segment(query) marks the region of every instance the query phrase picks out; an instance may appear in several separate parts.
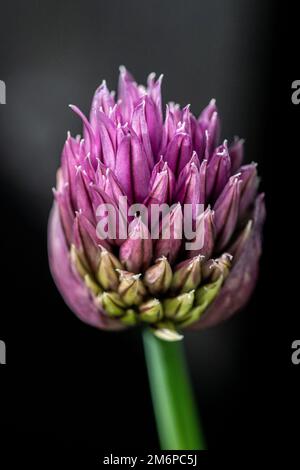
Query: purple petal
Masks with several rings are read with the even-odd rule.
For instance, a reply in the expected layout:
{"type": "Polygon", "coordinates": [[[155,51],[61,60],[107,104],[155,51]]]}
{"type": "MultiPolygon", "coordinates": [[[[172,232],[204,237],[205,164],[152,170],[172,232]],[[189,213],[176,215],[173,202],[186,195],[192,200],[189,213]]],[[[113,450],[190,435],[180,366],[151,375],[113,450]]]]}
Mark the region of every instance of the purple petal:
{"type": "Polygon", "coordinates": [[[176,198],[182,205],[187,204],[192,205],[192,210],[193,218],[195,218],[197,214],[197,204],[200,204],[200,177],[199,170],[192,158],[189,163],[182,171],[179,176],[177,188],[176,193],[176,198]]]}
{"type": "Polygon", "coordinates": [[[214,202],[221,193],[225,186],[230,176],[230,164],[231,166],[226,140],[224,144],[216,148],[207,166],[206,179],[206,198],[214,202]]]}
{"type": "Polygon", "coordinates": [[[175,262],[180,249],[182,244],[182,234],[183,216],[181,207],[180,202],[171,208],[170,213],[164,216],[161,225],[160,229],[159,238],[155,245],[155,259],[165,256],[172,265],[175,262]],[[165,238],[161,238],[165,232],[167,226],[170,230],[169,237],[165,238]]]}
{"type": "Polygon", "coordinates": [[[96,272],[99,264],[101,251],[98,245],[101,244],[102,246],[102,241],[98,239],[96,232],[96,227],[81,213],[77,213],[75,222],[78,226],[78,230],[85,256],[92,270],[92,271],[96,272]]]}
{"type": "Polygon", "coordinates": [[[146,112],[145,108],[146,104],[146,98],[145,96],[135,108],[133,112],[132,123],[132,127],[135,132],[139,138],[143,145],[144,149],[147,159],[150,171],[151,171],[154,165],[154,160],[150,138],[148,126],[146,118],[146,112]]]}
{"type": "Polygon", "coordinates": [[[165,160],[175,175],[179,175],[184,166],[188,163],[191,158],[192,154],[192,145],[190,136],[186,133],[181,131],[182,130],[177,130],[173,138],[168,145],[165,155],[165,160]]]}
{"type": "Polygon", "coordinates": [[[259,259],[261,254],[262,242],[262,229],[265,217],[265,212],[264,195],[261,194],[257,197],[254,212],[253,225],[250,236],[248,237],[238,258],[235,262],[219,294],[212,304],[200,318],[198,322],[190,327],[193,329],[200,329],[213,326],[229,318],[235,313],[243,308],[248,301],[254,289],[257,280],[259,267],[259,259]]]}
{"type": "Polygon", "coordinates": [[[87,153],[90,152],[95,156],[99,156],[100,145],[100,141],[98,137],[96,135],[91,125],[86,117],[77,106],[71,105],[68,106],[82,119],[84,131],[84,134],[86,138],[87,147],[86,150],[87,153]]]}
{"type": "Polygon", "coordinates": [[[155,74],[151,73],[148,78],[147,83],[147,88],[149,97],[151,98],[156,107],[158,118],[158,125],[162,125],[163,116],[162,115],[162,106],[161,89],[161,85],[163,77],[163,75],[159,75],[161,76],[155,81],[155,74]]]}
{"type": "Polygon", "coordinates": [[[229,153],[231,161],[231,173],[232,175],[236,173],[240,167],[242,163],[244,156],[244,139],[241,139],[235,138],[234,142],[230,145],[229,149],[229,153]]]}
{"type": "Polygon", "coordinates": [[[71,206],[68,184],[63,188],[60,192],[54,191],[54,195],[58,206],[61,219],[63,227],[67,242],[70,245],[72,241],[73,228],[74,218],[74,213],[71,206]]]}
{"type": "Polygon", "coordinates": [[[239,213],[239,219],[242,220],[246,216],[249,209],[254,203],[258,188],[259,182],[257,174],[257,163],[250,163],[252,164],[242,166],[239,171],[240,175],[241,185],[241,191],[239,213]]]}
{"type": "Polygon", "coordinates": [[[209,104],[202,112],[199,117],[198,121],[201,128],[206,137],[206,148],[205,152],[206,152],[205,158],[209,160],[215,147],[216,147],[219,141],[220,133],[220,122],[217,111],[216,103],[213,98],[209,104]]]}
{"type": "Polygon", "coordinates": [[[121,329],[124,327],[116,321],[108,318],[99,307],[95,305],[91,294],[80,277],[73,272],[70,263],[70,258],[68,249],[60,221],[58,209],[55,203],[50,215],[48,227],[48,248],[49,262],[52,275],[57,287],[70,309],[84,322],[92,326],[102,329],[109,329],[114,330],[121,329]]]}
{"type": "Polygon", "coordinates": [[[196,238],[199,240],[203,240],[203,245],[200,249],[194,250],[187,250],[188,259],[189,258],[196,256],[200,254],[206,259],[210,258],[213,252],[215,241],[216,231],[214,221],[214,211],[207,207],[204,213],[199,216],[196,223],[196,238]]]}
{"type": "Polygon", "coordinates": [[[231,177],[231,178],[216,202],[214,207],[215,215],[215,221],[217,241],[217,250],[222,251],[226,247],[236,227],[239,212],[240,190],[241,183],[238,177],[231,177]]]}
{"type": "Polygon", "coordinates": [[[130,203],[135,202],[142,202],[148,194],[149,183],[150,179],[150,172],[145,153],[139,140],[133,130],[123,138],[118,149],[117,154],[115,174],[125,191],[130,203]]]}
{"type": "Polygon", "coordinates": [[[80,166],[79,168],[78,166],[75,183],[76,193],[76,208],[78,212],[81,212],[92,222],[96,221],[95,220],[90,193],[90,187],[85,173],[80,166]]]}
{"type": "Polygon", "coordinates": [[[118,90],[118,98],[121,100],[120,105],[122,112],[124,124],[126,122],[131,122],[131,120],[134,108],[138,101],[140,97],[140,93],[137,84],[132,76],[126,69],[123,65],[120,68],[120,72],[118,90]]]}
{"type": "Polygon", "coordinates": [[[131,223],[129,229],[129,237],[122,245],[120,249],[120,259],[128,271],[135,273],[139,273],[147,269],[151,262],[152,256],[152,241],[148,229],[141,219],[141,217],[136,217],[131,223]]]}
{"type": "Polygon", "coordinates": [[[109,116],[111,111],[115,105],[114,94],[109,92],[105,79],[102,83],[96,90],[94,95],[91,107],[90,116],[90,123],[94,130],[98,130],[98,121],[97,116],[100,109],[102,109],[105,114],[109,116]]]}

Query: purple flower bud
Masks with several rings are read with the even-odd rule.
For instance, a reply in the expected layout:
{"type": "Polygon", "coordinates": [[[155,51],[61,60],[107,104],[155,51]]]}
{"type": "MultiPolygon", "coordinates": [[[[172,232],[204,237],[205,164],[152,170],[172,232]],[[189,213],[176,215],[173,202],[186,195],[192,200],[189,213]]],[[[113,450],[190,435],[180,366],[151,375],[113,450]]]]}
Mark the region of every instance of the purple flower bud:
{"type": "Polygon", "coordinates": [[[207,107],[203,110],[198,119],[199,124],[202,130],[206,137],[206,157],[209,161],[214,149],[219,142],[220,130],[220,123],[217,111],[216,102],[213,98],[207,107]]]}
{"type": "Polygon", "coordinates": [[[179,175],[184,166],[188,163],[191,158],[192,154],[192,146],[191,137],[181,129],[176,131],[174,136],[168,145],[165,154],[164,158],[175,175],[179,175]]]}
{"type": "Polygon", "coordinates": [[[148,87],[147,86],[148,95],[151,99],[155,106],[157,111],[158,120],[157,121],[158,127],[156,124],[156,133],[160,133],[160,129],[158,129],[159,126],[162,127],[163,116],[162,113],[162,106],[161,89],[161,85],[163,77],[163,75],[159,75],[161,76],[155,81],[155,77],[156,77],[155,73],[151,73],[148,77],[147,83],[148,87]]]}
{"type": "Polygon", "coordinates": [[[183,217],[182,210],[180,204],[178,204],[170,210],[170,213],[166,214],[162,221],[159,236],[159,240],[156,242],[154,250],[155,256],[153,256],[157,259],[163,256],[167,258],[170,264],[174,263],[181,247],[182,243],[182,229],[183,217]],[[166,238],[163,237],[165,233],[166,238]],[[169,227],[169,233],[167,232],[169,227]]]}
{"type": "Polygon", "coordinates": [[[257,175],[257,163],[250,163],[252,164],[242,166],[240,169],[241,193],[240,197],[239,218],[241,220],[243,220],[247,214],[248,210],[252,207],[257,193],[259,181],[257,175]]]}
{"type": "Polygon", "coordinates": [[[151,207],[152,204],[159,204],[170,203],[172,199],[173,188],[170,180],[170,176],[167,168],[160,171],[161,172],[157,172],[154,181],[150,185],[149,194],[145,200],[144,203],[147,207],[151,207]]]}
{"type": "Polygon", "coordinates": [[[120,260],[127,270],[135,273],[139,273],[147,269],[151,262],[152,256],[152,241],[148,229],[142,221],[141,217],[136,217],[131,223],[129,229],[129,238],[120,246],[120,260]]]}
{"type": "Polygon", "coordinates": [[[230,146],[229,148],[229,152],[231,163],[231,173],[232,175],[236,173],[239,169],[243,161],[244,155],[244,139],[239,139],[236,137],[234,141],[230,146]]]}
{"type": "Polygon", "coordinates": [[[115,105],[114,94],[108,90],[105,79],[100,86],[99,86],[94,95],[91,107],[90,116],[90,123],[94,130],[98,130],[98,113],[101,109],[108,117],[110,113],[110,110],[114,108],[115,105]]]}
{"type": "Polygon", "coordinates": [[[163,157],[161,157],[154,167],[152,171],[149,185],[150,189],[150,192],[159,173],[166,172],[167,172],[168,182],[167,200],[166,202],[170,205],[172,201],[175,188],[175,178],[173,173],[166,162],[163,159],[163,157]]]}
{"type": "Polygon", "coordinates": [[[197,214],[197,204],[204,204],[204,200],[205,196],[204,191],[205,181],[201,181],[201,175],[203,175],[203,171],[204,167],[203,164],[201,165],[202,169],[200,174],[200,167],[198,157],[194,151],[192,158],[182,170],[179,176],[177,185],[176,186],[176,198],[182,205],[187,204],[191,204],[193,207],[192,214],[193,212],[193,218],[195,218],[197,214]]]}
{"type": "Polygon", "coordinates": [[[231,238],[236,227],[239,212],[240,194],[240,190],[241,182],[238,177],[231,177],[220,196],[218,198],[214,207],[217,244],[217,250],[220,251],[226,247],[231,238]]]}
{"type": "Polygon", "coordinates": [[[227,319],[243,307],[247,303],[256,283],[258,274],[258,262],[260,257],[262,245],[261,232],[265,217],[264,195],[260,194],[256,200],[253,216],[253,225],[251,229],[251,233],[245,242],[237,260],[234,264],[226,281],[219,294],[209,308],[203,314],[197,323],[190,327],[194,329],[201,329],[209,327],[221,322],[227,319]]]}
{"type": "Polygon", "coordinates": [[[216,232],[214,220],[214,211],[211,210],[209,205],[203,214],[199,215],[196,221],[196,235],[192,242],[196,244],[196,240],[199,240],[201,247],[196,249],[187,250],[187,254],[188,258],[190,258],[200,254],[206,259],[210,257],[213,251],[215,242],[216,232]]]}
{"type": "Polygon", "coordinates": [[[146,197],[148,193],[148,187],[150,179],[150,171],[146,156],[142,146],[136,134],[132,131],[123,138],[120,144],[117,152],[115,174],[124,189],[130,203],[135,202],[142,202],[146,197]]]}
{"type": "Polygon", "coordinates": [[[137,85],[132,76],[126,69],[123,65],[120,68],[120,73],[118,91],[119,98],[121,101],[121,110],[123,118],[124,123],[126,122],[130,122],[133,114],[134,108],[140,97],[140,92],[137,85]]]}
{"type": "Polygon", "coordinates": [[[147,87],[139,86],[125,68],[121,66],[117,98],[109,91],[105,82],[95,91],[89,119],[75,106],[70,107],[81,118],[83,125],[83,137],[72,138],[69,132],[63,149],[54,192],[55,203],[49,222],[48,248],[50,268],[57,286],[70,308],[84,321],[99,328],[117,329],[147,322],[157,337],[169,341],[181,340],[182,336],[177,330],[187,327],[201,328],[213,325],[227,318],[244,305],[253,290],[257,278],[259,257],[261,252],[261,234],[265,211],[262,195],[257,196],[259,182],[255,163],[242,166],[244,141],[236,139],[228,150],[226,141],[218,147],[220,126],[215,100],[211,101],[196,120],[189,105],[182,108],[176,103],[168,103],[165,119],[162,112],[161,84],[162,76],[156,81],[154,73],[149,75],[147,87]],[[201,203],[204,210],[199,213],[201,203]]]}
{"type": "Polygon", "coordinates": [[[91,222],[95,222],[95,218],[92,205],[92,200],[91,200],[89,184],[87,178],[87,176],[80,166],[77,169],[76,180],[75,178],[76,198],[76,210],[83,213],[91,222]]]}
{"type": "Polygon", "coordinates": [[[80,212],[77,212],[74,224],[74,240],[76,248],[82,251],[92,271],[96,271],[100,260],[101,252],[99,245],[100,241],[97,237],[96,231],[94,226],[84,214],[80,212]]]}
{"type": "Polygon", "coordinates": [[[218,196],[224,188],[230,176],[230,170],[231,166],[230,159],[228,151],[227,142],[225,141],[223,145],[219,146],[214,152],[207,166],[206,177],[206,196],[207,200],[214,202],[218,196]]]}

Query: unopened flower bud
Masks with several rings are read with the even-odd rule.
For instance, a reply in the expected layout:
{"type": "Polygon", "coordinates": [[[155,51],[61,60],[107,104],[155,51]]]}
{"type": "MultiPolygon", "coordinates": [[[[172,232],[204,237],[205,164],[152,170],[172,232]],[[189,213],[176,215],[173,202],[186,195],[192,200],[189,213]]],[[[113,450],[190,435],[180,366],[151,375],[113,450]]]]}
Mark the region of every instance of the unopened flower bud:
{"type": "Polygon", "coordinates": [[[117,290],[119,283],[119,276],[115,269],[121,269],[122,267],[120,262],[113,254],[106,250],[102,248],[101,253],[100,260],[97,273],[97,278],[103,288],[107,290],[117,290]]]}
{"type": "Polygon", "coordinates": [[[195,305],[198,306],[203,306],[205,303],[205,309],[208,304],[210,304],[215,297],[219,291],[224,281],[224,278],[221,274],[218,279],[197,289],[195,293],[195,305]]]}
{"type": "Polygon", "coordinates": [[[193,289],[197,288],[201,281],[202,275],[202,261],[204,257],[200,255],[193,258],[182,262],[178,266],[175,270],[173,277],[171,286],[171,290],[180,292],[181,293],[187,293],[193,289]]]}
{"type": "Polygon", "coordinates": [[[195,302],[196,306],[190,310],[186,316],[180,324],[180,327],[185,327],[193,323],[199,319],[202,314],[218,294],[224,280],[222,274],[216,281],[205,285],[196,290],[195,297],[195,302]]]}
{"type": "Polygon", "coordinates": [[[162,319],[163,315],[163,309],[161,304],[159,300],[154,298],[146,302],[145,302],[139,306],[139,310],[140,314],[139,316],[141,320],[146,321],[144,322],[154,323],[162,319]]]}
{"type": "Polygon", "coordinates": [[[143,281],[146,286],[151,294],[155,295],[165,293],[169,288],[171,284],[172,278],[172,270],[168,261],[166,257],[162,256],[163,257],[157,259],[154,265],[149,268],[145,273],[143,281]]]}
{"type": "Polygon", "coordinates": [[[119,293],[126,305],[130,306],[133,305],[139,305],[142,303],[143,299],[146,294],[146,290],[140,278],[141,274],[135,274],[122,270],[118,270],[120,278],[120,283],[118,289],[119,293]]]}
{"type": "Polygon", "coordinates": [[[120,320],[122,323],[128,326],[135,326],[138,320],[136,311],[133,309],[127,309],[125,312],[124,316],[121,317],[120,320]]]}
{"type": "Polygon", "coordinates": [[[98,294],[102,292],[102,290],[98,283],[88,274],[87,273],[84,277],[84,281],[86,286],[93,294],[97,296],[98,294]]]}
{"type": "Polygon", "coordinates": [[[175,328],[172,322],[168,321],[163,321],[165,322],[161,322],[157,323],[156,327],[152,330],[154,335],[160,339],[171,342],[183,340],[183,335],[180,334],[175,328]]]}
{"type": "Polygon", "coordinates": [[[84,259],[76,248],[75,245],[72,244],[70,248],[70,257],[76,272],[82,277],[84,278],[85,275],[88,274],[88,268],[84,259]]]}
{"type": "Polygon", "coordinates": [[[103,292],[97,299],[105,311],[109,316],[118,317],[124,315],[125,311],[126,305],[119,294],[116,292],[103,292]]]}
{"type": "Polygon", "coordinates": [[[232,261],[232,255],[228,253],[224,253],[222,256],[216,259],[211,259],[206,262],[203,266],[202,272],[204,280],[209,280],[212,282],[216,281],[221,276],[226,279],[229,273],[231,267],[232,261]]]}
{"type": "Polygon", "coordinates": [[[239,258],[243,250],[245,245],[248,240],[252,230],[253,225],[253,221],[249,220],[247,224],[241,233],[240,233],[238,237],[230,247],[229,250],[231,254],[232,252],[234,262],[236,262],[239,258]]]}
{"type": "Polygon", "coordinates": [[[183,319],[187,314],[193,305],[195,295],[193,290],[188,293],[185,293],[173,298],[168,298],[163,301],[163,306],[164,312],[166,317],[175,321],[179,321],[183,319]]]}

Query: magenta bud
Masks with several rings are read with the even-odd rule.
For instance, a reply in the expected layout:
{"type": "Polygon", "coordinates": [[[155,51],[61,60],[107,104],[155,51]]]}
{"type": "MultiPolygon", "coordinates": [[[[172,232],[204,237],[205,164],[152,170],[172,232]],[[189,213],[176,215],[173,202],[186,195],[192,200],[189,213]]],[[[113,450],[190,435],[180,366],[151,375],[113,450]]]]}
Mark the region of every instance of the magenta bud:
{"type": "Polygon", "coordinates": [[[192,155],[192,144],[190,136],[186,133],[179,129],[176,132],[173,138],[168,145],[165,155],[165,160],[168,164],[174,175],[178,175],[184,167],[189,161],[192,155]]]}
{"type": "Polygon", "coordinates": [[[152,257],[152,242],[149,231],[145,224],[142,221],[141,217],[137,217],[130,223],[129,230],[129,235],[127,240],[120,246],[120,259],[128,271],[138,273],[145,270],[150,264],[152,257]]]}
{"type": "Polygon", "coordinates": [[[200,240],[201,248],[187,250],[188,257],[190,258],[200,254],[206,259],[210,257],[213,251],[214,247],[216,234],[216,230],[214,222],[214,211],[210,209],[209,205],[206,210],[201,214],[197,217],[196,224],[196,235],[192,242],[192,243],[196,243],[196,240],[200,240]]]}
{"type": "Polygon", "coordinates": [[[221,193],[225,186],[229,178],[230,174],[230,169],[231,165],[226,140],[224,144],[216,148],[207,166],[206,177],[206,198],[214,202],[219,194],[221,193]]]}
{"type": "Polygon", "coordinates": [[[148,289],[151,294],[155,295],[162,294],[168,291],[172,281],[172,270],[169,263],[166,258],[167,257],[162,256],[161,258],[158,258],[153,266],[149,267],[145,273],[143,281],[145,285],[148,289]]]}
{"type": "Polygon", "coordinates": [[[252,208],[257,194],[258,186],[259,182],[257,174],[257,163],[250,163],[252,164],[242,166],[240,169],[241,193],[240,198],[239,215],[239,219],[243,220],[247,214],[250,208],[252,208]]]}
{"type": "Polygon", "coordinates": [[[159,238],[156,243],[154,248],[155,258],[159,258],[165,256],[171,265],[175,261],[182,244],[182,231],[183,217],[182,210],[180,204],[177,204],[171,208],[170,212],[163,217],[162,222],[160,227],[159,238]]]}
{"type": "Polygon", "coordinates": [[[230,146],[229,148],[229,152],[231,163],[231,173],[232,175],[236,173],[239,169],[242,164],[244,156],[244,139],[240,139],[236,137],[234,141],[230,146]]]}
{"type": "Polygon", "coordinates": [[[241,183],[238,177],[231,177],[215,204],[214,208],[215,216],[215,221],[217,241],[217,250],[222,251],[229,242],[236,227],[237,220],[238,220],[240,196],[240,187],[241,183]]]}

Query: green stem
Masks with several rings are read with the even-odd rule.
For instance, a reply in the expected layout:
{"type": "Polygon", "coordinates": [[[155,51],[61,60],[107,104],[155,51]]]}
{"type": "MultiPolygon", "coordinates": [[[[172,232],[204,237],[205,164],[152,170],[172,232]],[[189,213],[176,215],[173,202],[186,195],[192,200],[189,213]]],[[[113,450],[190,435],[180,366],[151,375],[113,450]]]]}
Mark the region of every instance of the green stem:
{"type": "Polygon", "coordinates": [[[200,429],[193,395],[191,385],[189,380],[182,342],[168,342],[155,337],[149,329],[145,329],[143,333],[144,347],[156,422],[162,450],[201,450],[205,449],[204,441],[202,433],[200,429]]]}

